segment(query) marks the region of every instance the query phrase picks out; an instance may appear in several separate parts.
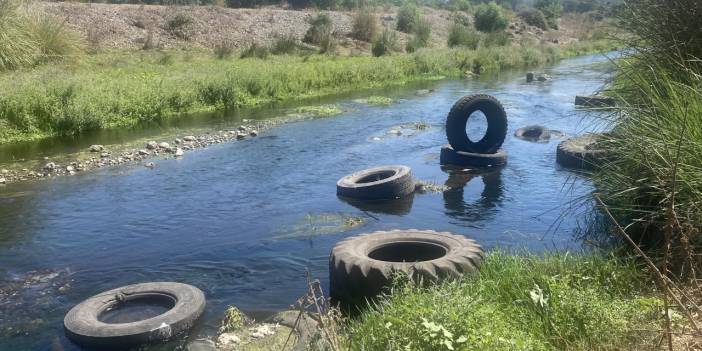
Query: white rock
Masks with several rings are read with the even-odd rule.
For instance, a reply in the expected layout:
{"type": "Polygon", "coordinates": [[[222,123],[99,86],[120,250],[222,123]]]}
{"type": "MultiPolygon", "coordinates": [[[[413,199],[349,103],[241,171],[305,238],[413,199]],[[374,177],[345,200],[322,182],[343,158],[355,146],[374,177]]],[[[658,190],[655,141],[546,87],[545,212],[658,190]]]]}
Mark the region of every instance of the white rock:
{"type": "Polygon", "coordinates": [[[162,142],[158,144],[159,149],[160,148],[167,149],[170,147],[169,143],[165,142],[162,142]]]}
{"type": "Polygon", "coordinates": [[[2,169],[0,172],[0,174],[8,174],[9,172],[10,171],[6,169],[2,169]]]}
{"type": "Polygon", "coordinates": [[[104,146],[102,145],[91,145],[89,149],[92,152],[100,152],[104,150],[104,146]]]}
{"type": "Polygon", "coordinates": [[[104,152],[100,154],[101,158],[106,158],[110,156],[111,155],[107,152],[104,152]]]}
{"type": "Polygon", "coordinates": [[[254,130],[252,130],[249,134],[250,136],[255,137],[258,135],[258,131],[254,130]]]}
{"type": "Polygon", "coordinates": [[[175,144],[181,144],[182,140],[178,138],[177,138],[174,140],[175,144]]]}
{"type": "Polygon", "coordinates": [[[145,150],[141,149],[143,150],[140,150],[138,151],[139,155],[148,155],[150,154],[149,151],[145,150]]]}
{"type": "Polygon", "coordinates": [[[196,141],[196,138],[193,136],[186,136],[182,138],[184,139],[182,140],[190,142],[195,141],[196,141]]]}
{"type": "Polygon", "coordinates": [[[226,347],[224,348],[232,347],[238,345],[241,341],[239,337],[236,334],[232,333],[222,333],[218,338],[217,343],[218,343],[220,347],[226,347]]]}
{"type": "Polygon", "coordinates": [[[52,162],[47,163],[44,167],[45,170],[47,170],[51,171],[55,169],[56,168],[56,164],[52,162]]]}
{"type": "Polygon", "coordinates": [[[152,162],[149,162],[144,165],[144,166],[148,168],[154,168],[155,166],[156,165],[152,162]]]}
{"type": "Polygon", "coordinates": [[[236,136],[237,140],[240,140],[245,138],[246,136],[246,134],[242,133],[238,133],[236,136]]]}
{"type": "Polygon", "coordinates": [[[0,177],[0,184],[6,184],[7,180],[6,182],[6,178],[2,177],[0,177]]]}
{"type": "Polygon", "coordinates": [[[277,325],[267,324],[262,324],[262,325],[254,327],[250,329],[251,333],[251,337],[256,338],[262,338],[275,334],[275,330],[277,327],[277,325]]]}
{"type": "Polygon", "coordinates": [[[71,172],[75,171],[75,168],[72,166],[67,166],[66,169],[66,171],[70,173],[71,172]]]}
{"type": "Polygon", "coordinates": [[[176,148],[175,152],[175,156],[177,157],[181,157],[185,154],[184,153],[183,149],[179,148],[176,148]]]}
{"type": "Polygon", "coordinates": [[[148,143],[147,141],[146,147],[147,149],[152,150],[156,149],[160,146],[154,141],[149,141],[148,143]]]}
{"type": "Polygon", "coordinates": [[[244,126],[242,125],[238,127],[238,130],[241,131],[245,131],[248,129],[244,126]]]}

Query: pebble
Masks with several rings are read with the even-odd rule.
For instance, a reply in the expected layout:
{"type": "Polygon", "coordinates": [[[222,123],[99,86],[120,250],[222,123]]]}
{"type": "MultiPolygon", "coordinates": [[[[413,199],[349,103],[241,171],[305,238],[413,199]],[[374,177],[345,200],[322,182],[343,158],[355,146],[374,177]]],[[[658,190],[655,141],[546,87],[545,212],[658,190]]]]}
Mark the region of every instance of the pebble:
{"type": "Polygon", "coordinates": [[[175,144],[181,144],[182,142],[182,140],[178,138],[177,138],[174,140],[175,144]]]}
{"type": "Polygon", "coordinates": [[[253,130],[249,133],[250,135],[250,136],[254,137],[258,136],[258,131],[254,130],[253,130]]]}
{"type": "Polygon", "coordinates": [[[6,178],[2,177],[0,177],[0,184],[6,184],[7,181],[6,178]]]}
{"type": "Polygon", "coordinates": [[[138,153],[138,154],[143,156],[151,154],[149,152],[149,151],[142,149],[143,150],[139,150],[138,153]]]}
{"type": "Polygon", "coordinates": [[[107,152],[104,152],[100,154],[101,158],[106,158],[110,156],[111,155],[107,152]]]}
{"type": "Polygon", "coordinates": [[[238,130],[241,131],[245,131],[248,129],[244,126],[242,125],[238,127],[238,130]]]}
{"type": "Polygon", "coordinates": [[[45,170],[52,171],[56,168],[56,164],[53,162],[48,162],[44,167],[45,170]]]}
{"type": "Polygon", "coordinates": [[[186,136],[182,138],[184,139],[182,140],[189,142],[196,141],[196,138],[193,136],[186,136]]]}
{"type": "Polygon", "coordinates": [[[104,150],[104,146],[102,145],[91,145],[89,149],[92,152],[100,152],[104,150]]]}
{"type": "Polygon", "coordinates": [[[180,148],[176,148],[175,152],[175,156],[178,157],[180,157],[184,155],[184,153],[183,149],[180,148]]]}
{"type": "Polygon", "coordinates": [[[72,166],[67,166],[66,169],[67,172],[71,172],[75,171],[75,168],[72,166]]]}
{"type": "Polygon", "coordinates": [[[147,149],[152,150],[156,149],[160,146],[154,141],[149,141],[148,143],[147,141],[146,147],[147,149]]]}
{"type": "Polygon", "coordinates": [[[161,148],[166,149],[170,148],[170,147],[169,143],[165,142],[162,142],[158,144],[158,147],[161,148]]]}
{"type": "Polygon", "coordinates": [[[244,139],[246,136],[245,134],[241,133],[237,133],[236,138],[238,140],[244,139]]]}
{"type": "Polygon", "coordinates": [[[148,168],[154,168],[155,166],[156,165],[152,162],[149,162],[144,165],[144,166],[148,168]]]}
{"type": "Polygon", "coordinates": [[[8,174],[9,172],[10,171],[6,169],[2,169],[0,172],[0,174],[8,174]]]}

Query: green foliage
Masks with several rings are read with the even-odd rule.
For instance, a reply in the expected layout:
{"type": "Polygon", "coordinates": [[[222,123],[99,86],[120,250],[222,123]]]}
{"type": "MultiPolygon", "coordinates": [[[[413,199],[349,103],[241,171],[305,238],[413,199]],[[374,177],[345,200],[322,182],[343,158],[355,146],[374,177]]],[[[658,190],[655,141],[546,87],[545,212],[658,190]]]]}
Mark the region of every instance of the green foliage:
{"type": "Polygon", "coordinates": [[[82,55],[83,49],[82,42],[76,34],[67,28],[63,22],[52,16],[36,10],[30,10],[21,5],[21,1],[9,0],[0,0],[0,71],[16,69],[43,63],[58,61],[68,56],[82,55]]]}
{"type": "Polygon", "coordinates": [[[341,0],[311,0],[312,4],[316,7],[320,9],[334,10],[335,9],[339,8],[341,4],[341,0]]]}
{"type": "Polygon", "coordinates": [[[562,10],[562,6],[559,0],[536,0],[534,7],[539,10],[543,13],[546,18],[547,23],[550,28],[554,29],[558,29],[558,18],[560,17],[562,10]]]}
{"type": "Polygon", "coordinates": [[[649,287],[655,285],[646,279],[631,261],[597,256],[550,255],[544,257],[507,255],[499,252],[488,255],[479,273],[457,282],[447,283],[437,287],[419,288],[405,281],[398,282],[391,296],[364,312],[358,320],[350,323],[346,334],[352,350],[398,350],[408,345],[411,350],[564,350],[629,349],[638,342],[655,337],[645,330],[658,327],[661,320],[660,299],[640,297],[652,293],[649,287]]]}
{"type": "Polygon", "coordinates": [[[543,30],[547,30],[548,28],[547,21],[545,15],[540,10],[534,9],[526,9],[519,12],[518,16],[524,20],[528,25],[537,27],[543,30]]]}
{"type": "Polygon", "coordinates": [[[324,14],[319,14],[310,21],[310,27],[306,33],[303,40],[304,42],[315,45],[322,45],[331,41],[331,37],[333,36],[333,24],[331,19],[328,15],[324,14]]]}
{"type": "Polygon", "coordinates": [[[219,43],[218,43],[213,50],[213,52],[216,58],[221,59],[226,59],[230,58],[233,54],[235,49],[234,43],[231,41],[223,41],[219,43]]]}
{"type": "Polygon", "coordinates": [[[508,20],[500,6],[493,2],[489,2],[491,3],[479,5],[474,15],[474,25],[477,30],[483,32],[488,32],[501,31],[507,28],[508,20]]]}
{"type": "Polygon", "coordinates": [[[246,48],[240,55],[240,58],[255,58],[264,59],[268,57],[271,51],[266,47],[254,42],[246,48]]]}
{"type": "Polygon", "coordinates": [[[369,8],[361,8],[353,15],[352,33],[352,37],[358,40],[369,42],[373,40],[378,34],[379,27],[377,15],[369,8]]]}
{"type": "Polygon", "coordinates": [[[287,54],[293,54],[297,52],[299,46],[297,40],[294,35],[288,34],[289,35],[284,35],[277,38],[273,45],[271,49],[271,53],[278,55],[287,54]]]}
{"type": "Polygon", "coordinates": [[[452,14],[452,21],[454,24],[458,24],[467,27],[471,26],[471,22],[470,19],[465,13],[461,12],[455,12],[453,13],[452,14]]]}
{"type": "Polygon", "coordinates": [[[450,28],[447,43],[449,47],[453,47],[460,46],[465,47],[469,49],[476,49],[480,41],[480,36],[478,32],[472,30],[465,26],[458,24],[453,24],[450,28]]]}
{"type": "Polygon", "coordinates": [[[373,43],[372,48],[372,52],[373,56],[377,57],[387,55],[394,51],[397,51],[397,38],[394,32],[391,31],[386,28],[381,35],[377,36],[373,43]]]}
{"type": "Polygon", "coordinates": [[[421,14],[417,6],[410,2],[407,2],[399,8],[397,16],[397,30],[407,33],[411,33],[414,28],[415,22],[419,17],[420,19],[421,14]]]}
{"type": "Polygon", "coordinates": [[[190,38],[190,29],[193,22],[193,18],[188,14],[183,13],[179,13],[166,22],[166,28],[170,33],[179,38],[186,40],[190,38]]]}

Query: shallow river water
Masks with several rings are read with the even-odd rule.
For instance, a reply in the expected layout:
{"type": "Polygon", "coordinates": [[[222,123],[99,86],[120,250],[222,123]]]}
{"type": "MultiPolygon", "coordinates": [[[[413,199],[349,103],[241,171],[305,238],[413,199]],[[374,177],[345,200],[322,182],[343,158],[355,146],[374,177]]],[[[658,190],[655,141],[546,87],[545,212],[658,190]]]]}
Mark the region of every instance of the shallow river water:
{"type": "MultiPolygon", "coordinates": [[[[493,79],[424,83],[436,91],[418,97],[415,86],[379,92],[398,100],[390,106],[369,106],[353,100],[363,95],[334,98],[346,112],[337,116],[280,125],[253,139],[214,146],[188,153],[181,159],[158,160],[154,170],[139,166],[104,169],[76,176],[0,187],[0,350],[80,350],[63,337],[62,317],[74,305],[94,294],[123,285],[149,281],[180,281],[202,288],[208,299],[205,322],[192,333],[204,333],[230,303],[248,311],[272,311],[284,309],[305,293],[307,275],[327,282],[328,255],[337,240],[367,231],[413,228],[456,232],[475,239],[487,249],[529,250],[533,252],[556,249],[582,250],[584,246],[576,235],[580,218],[566,213],[591,187],[588,181],[555,164],[556,138],[548,143],[530,143],[511,136],[517,128],[538,123],[573,136],[597,128],[590,114],[574,110],[573,102],[575,94],[592,94],[611,77],[611,66],[604,56],[589,56],[566,60],[545,70],[554,78],[551,82],[526,84],[523,72],[507,73],[493,79]],[[510,126],[504,148],[510,156],[506,167],[483,175],[449,174],[438,167],[439,150],[446,140],[443,124],[450,107],[458,98],[474,92],[495,95],[506,107],[510,126]],[[357,170],[385,164],[408,164],[417,179],[450,187],[447,191],[419,194],[394,208],[359,209],[336,198],[334,185],[340,177],[357,170]],[[416,130],[411,125],[416,122],[426,123],[429,128],[416,130]],[[401,136],[386,133],[404,126],[401,136]]],[[[208,126],[215,130],[228,121],[220,118],[208,126]]],[[[280,112],[274,108],[266,112],[271,116],[280,112]]]]}

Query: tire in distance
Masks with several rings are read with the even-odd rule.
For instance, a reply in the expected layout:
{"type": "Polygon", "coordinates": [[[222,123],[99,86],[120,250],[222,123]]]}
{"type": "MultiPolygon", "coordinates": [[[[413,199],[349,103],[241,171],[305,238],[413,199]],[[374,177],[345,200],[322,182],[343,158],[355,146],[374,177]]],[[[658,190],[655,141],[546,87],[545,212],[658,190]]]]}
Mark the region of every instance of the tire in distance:
{"type": "Polygon", "coordinates": [[[560,143],[557,148],[557,162],[562,166],[569,168],[588,170],[595,169],[602,162],[606,160],[606,151],[596,144],[602,139],[602,135],[596,134],[586,134],[581,136],[568,139],[560,143]]]}
{"type": "Polygon", "coordinates": [[[185,284],[172,282],[153,282],[125,286],[104,292],[94,296],[82,302],[71,309],[64,318],[64,326],[67,336],[74,342],[83,346],[104,349],[127,349],[135,346],[152,343],[169,339],[191,328],[203,312],[206,304],[205,297],[201,290],[193,286],[185,284]],[[115,309],[130,303],[137,303],[146,301],[167,305],[171,308],[164,313],[147,319],[125,323],[110,323],[101,321],[101,317],[108,311],[115,309]]]}
{"type": "Polygon", "coordinates": [[[396,165],[384,166],[359,171],[341,178],[337,183],[337,195],[341,197],[362,200],[385,200],[401,198],[414,192],[415,185],[410,168],[406,166],[396,165]]]}
{"type": "Polygon", "coordinates": [[[536,126],[529,126],[517,129],[514,134],[517,138],[528,141],[537,142],[548,142],[551,136],[550,129],[542,126],[534,125],[536,126]]]}
{"type": "Polygon", "coordinates": [[[444,145],[441,150],[440,159],[440,165],[473,168],[482,168],[505,165],[507,162],[507,154],[503,150],[499,150],[496,152],[491,154],[473,153],[456,151],[449,145],[444,145]]]}
{"type": "Polygon", "coordinates": [[[464,97],[454,104],[448,115],[446,123],[446,133],[449,143],[455,150],[464,152],[493,154],[498,151],[502,145],[505,139],[507,130],[507,118],[505,110],[499,101],[494,97],[487,95],[478,94],[464,97]],[[482,111],[487,119],[487,131],[481,140],[477,141],[471,141],[468,136],[466,130],[466,126],[470,115],[477,111],[482,111]]]}
{"type": "Polygon", "coordinates": [[[332,249],[329,266],[330,274],[330,296],[339,301],[350,305],[358,304],[383,292],[390,287],[393,274],[400,272],[410,273],[415,281],[435,283],[460,277],[467,273],[477,271],[485,255],[482,248],[474,241],[463,236],[445,232],[411,229],[407,230],[380,231],[351,237],[341,241],[332,249]]]}

